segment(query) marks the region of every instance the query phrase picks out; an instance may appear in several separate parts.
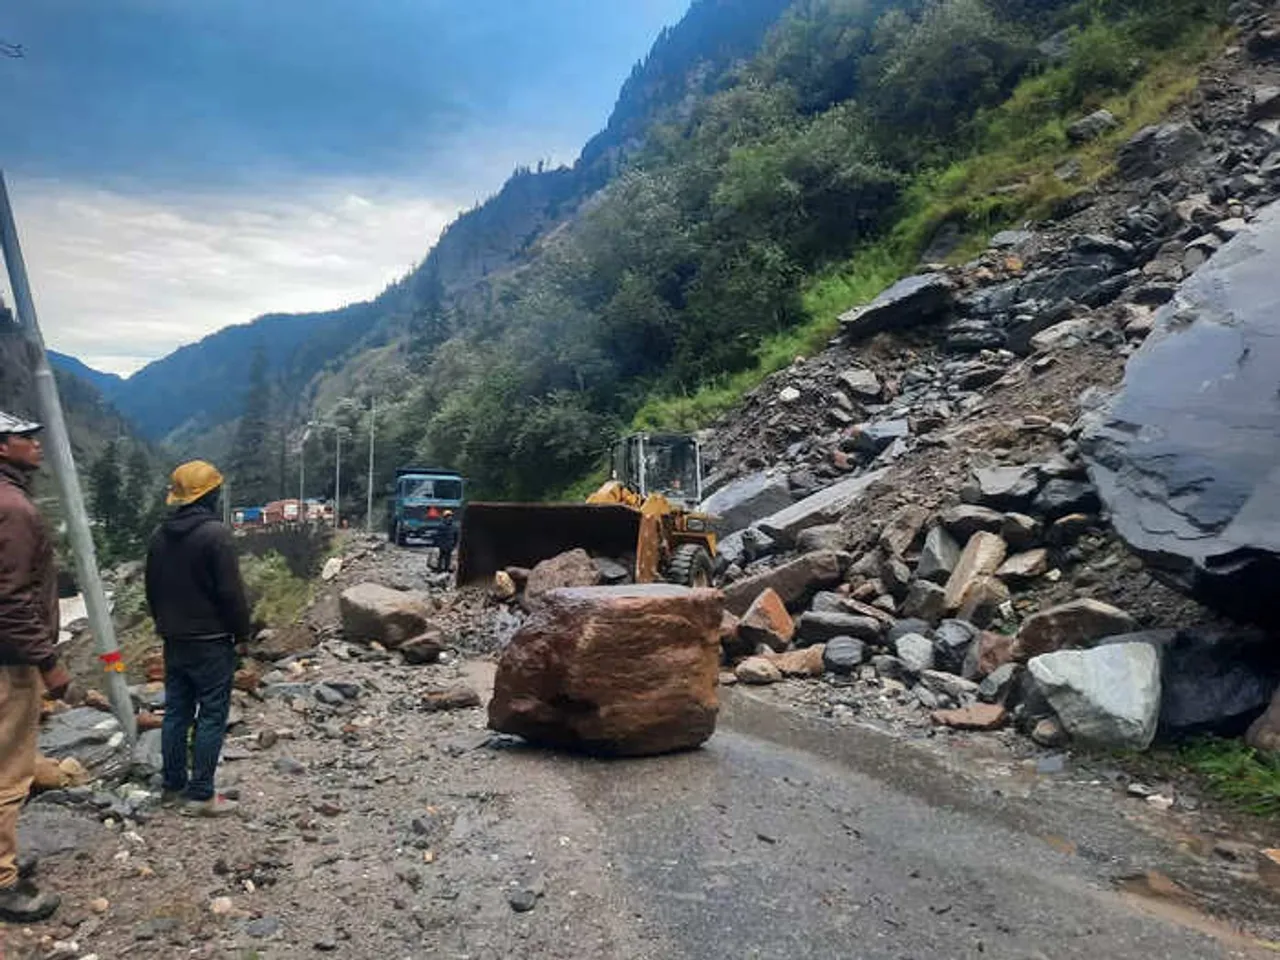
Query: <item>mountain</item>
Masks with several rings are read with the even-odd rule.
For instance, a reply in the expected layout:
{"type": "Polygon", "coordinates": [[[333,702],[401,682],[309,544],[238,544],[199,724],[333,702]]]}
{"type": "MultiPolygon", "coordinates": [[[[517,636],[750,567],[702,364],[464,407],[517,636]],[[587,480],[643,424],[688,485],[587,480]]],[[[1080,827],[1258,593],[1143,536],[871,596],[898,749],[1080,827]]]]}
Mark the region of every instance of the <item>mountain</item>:
{"type": "MultiPolygon", "coordinates": [[[[1136,87],[1164,76],[1155,67],[1199,48],[1225,12],[1219,0],[1107,0],[1091,5],[1056,0],[698,0],[633,71],[604,130],[587,144],[573,168],[517,170],[497,195],[456,219],[419,266],[372,301],[321,314],[268,317],[220,332],[149,366],[126,382],[116,401],[149,437],[224,435],[242,407],[254,355],[263,351],[274,394],[274,438],[312,417],[368,437],[371,400],[378,398],[377,460],[384,476],[397,463],[423,459],[464,470],[476,495],[535,499],[554,493],[596,466],[611,437],[632,424],[685,428],[702,422],[764,376],[835,333],[835,316],[929,258],[961,256],[996,228],[1034,217],[1087,191],[1106,167],[1065,135],[1071,121],[1105,104],[1129,123],[1174,95],[1136,87]],[[1054,175],[1069,160],[1080,174],[1054,175]]],[[[345,470],[344,497],[360,492],[362,480],[345,470]]],[[[333,461],[307,464],[307,477],[329,475],[333,461]]]]}
{"type": "Polygon", "coordinates": [[[106,400],[110,401],[122,392],[125,381],[120,375],[101,372],[88,366],[78,359],[49,349],[48,358],[51,365],[56,371],[64,372],[95,387],[106,400]]]}

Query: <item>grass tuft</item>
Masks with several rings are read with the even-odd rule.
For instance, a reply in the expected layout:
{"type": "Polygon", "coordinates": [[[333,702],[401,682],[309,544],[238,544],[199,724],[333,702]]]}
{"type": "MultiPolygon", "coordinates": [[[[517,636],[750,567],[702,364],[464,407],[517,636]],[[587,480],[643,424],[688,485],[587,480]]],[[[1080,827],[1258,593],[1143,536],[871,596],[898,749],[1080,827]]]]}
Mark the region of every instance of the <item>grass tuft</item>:
{"type": "Polygon", "coordinates": [[[1280,757],[1264,754],[1248,746],[1243,741],[1205,738],[1181,747],[1177,757],[1190,769],[1201,776],[1212,794],[1255,815],[1272,817],[1280,815],[1280,757]]]}

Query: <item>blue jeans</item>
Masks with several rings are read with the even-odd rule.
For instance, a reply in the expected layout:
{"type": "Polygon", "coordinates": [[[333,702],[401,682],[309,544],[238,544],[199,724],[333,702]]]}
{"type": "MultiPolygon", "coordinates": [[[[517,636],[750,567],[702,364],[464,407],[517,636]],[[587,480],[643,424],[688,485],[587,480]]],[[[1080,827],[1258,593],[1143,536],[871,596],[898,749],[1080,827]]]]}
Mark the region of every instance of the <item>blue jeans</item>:
{"type": "Polygon", "coordinates": [[[214,796],[214,778],[225,735],[236,662],[235,646],[229,637],[224,640],[166,641],[164,645],[166,699],[162,730],[163,784],[166,790],[185,793],[192,800],[208,800],[214,796]],[[189,751],[188,740],[193,724],[195,732],[189,751]]]}

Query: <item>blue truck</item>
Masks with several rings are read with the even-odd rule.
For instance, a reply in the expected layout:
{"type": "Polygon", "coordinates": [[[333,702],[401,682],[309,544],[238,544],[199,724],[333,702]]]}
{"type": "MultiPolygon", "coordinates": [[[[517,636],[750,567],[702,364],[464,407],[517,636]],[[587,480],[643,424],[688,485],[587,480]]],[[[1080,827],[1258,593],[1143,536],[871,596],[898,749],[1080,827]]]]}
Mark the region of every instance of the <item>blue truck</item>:
{"type": "Polygon", "coordinates": [[[416,542],[439,550],[440,569],[448,570],[458,538],[458,528],[461,522],[464,502],[464,479],[457,471],[418,467],[406,467],[399,469],[388,499],[388,537],[391,542],[403,546],[416,542]]]}

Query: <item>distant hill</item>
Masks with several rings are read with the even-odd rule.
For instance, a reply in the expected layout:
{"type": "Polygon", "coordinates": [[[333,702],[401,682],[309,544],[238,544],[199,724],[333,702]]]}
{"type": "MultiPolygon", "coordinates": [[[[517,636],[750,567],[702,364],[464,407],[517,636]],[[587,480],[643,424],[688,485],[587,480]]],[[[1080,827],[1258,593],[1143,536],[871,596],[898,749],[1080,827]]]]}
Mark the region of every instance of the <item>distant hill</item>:
{"type": "Polygon", "coordinates": [[[50,363],[55,370],[67,373],[93,386],[110,402],[124,389],[125,379],[116,374],[104,373],[86,365],[76,357],[49,350],[48,355],[50,363]]]}

